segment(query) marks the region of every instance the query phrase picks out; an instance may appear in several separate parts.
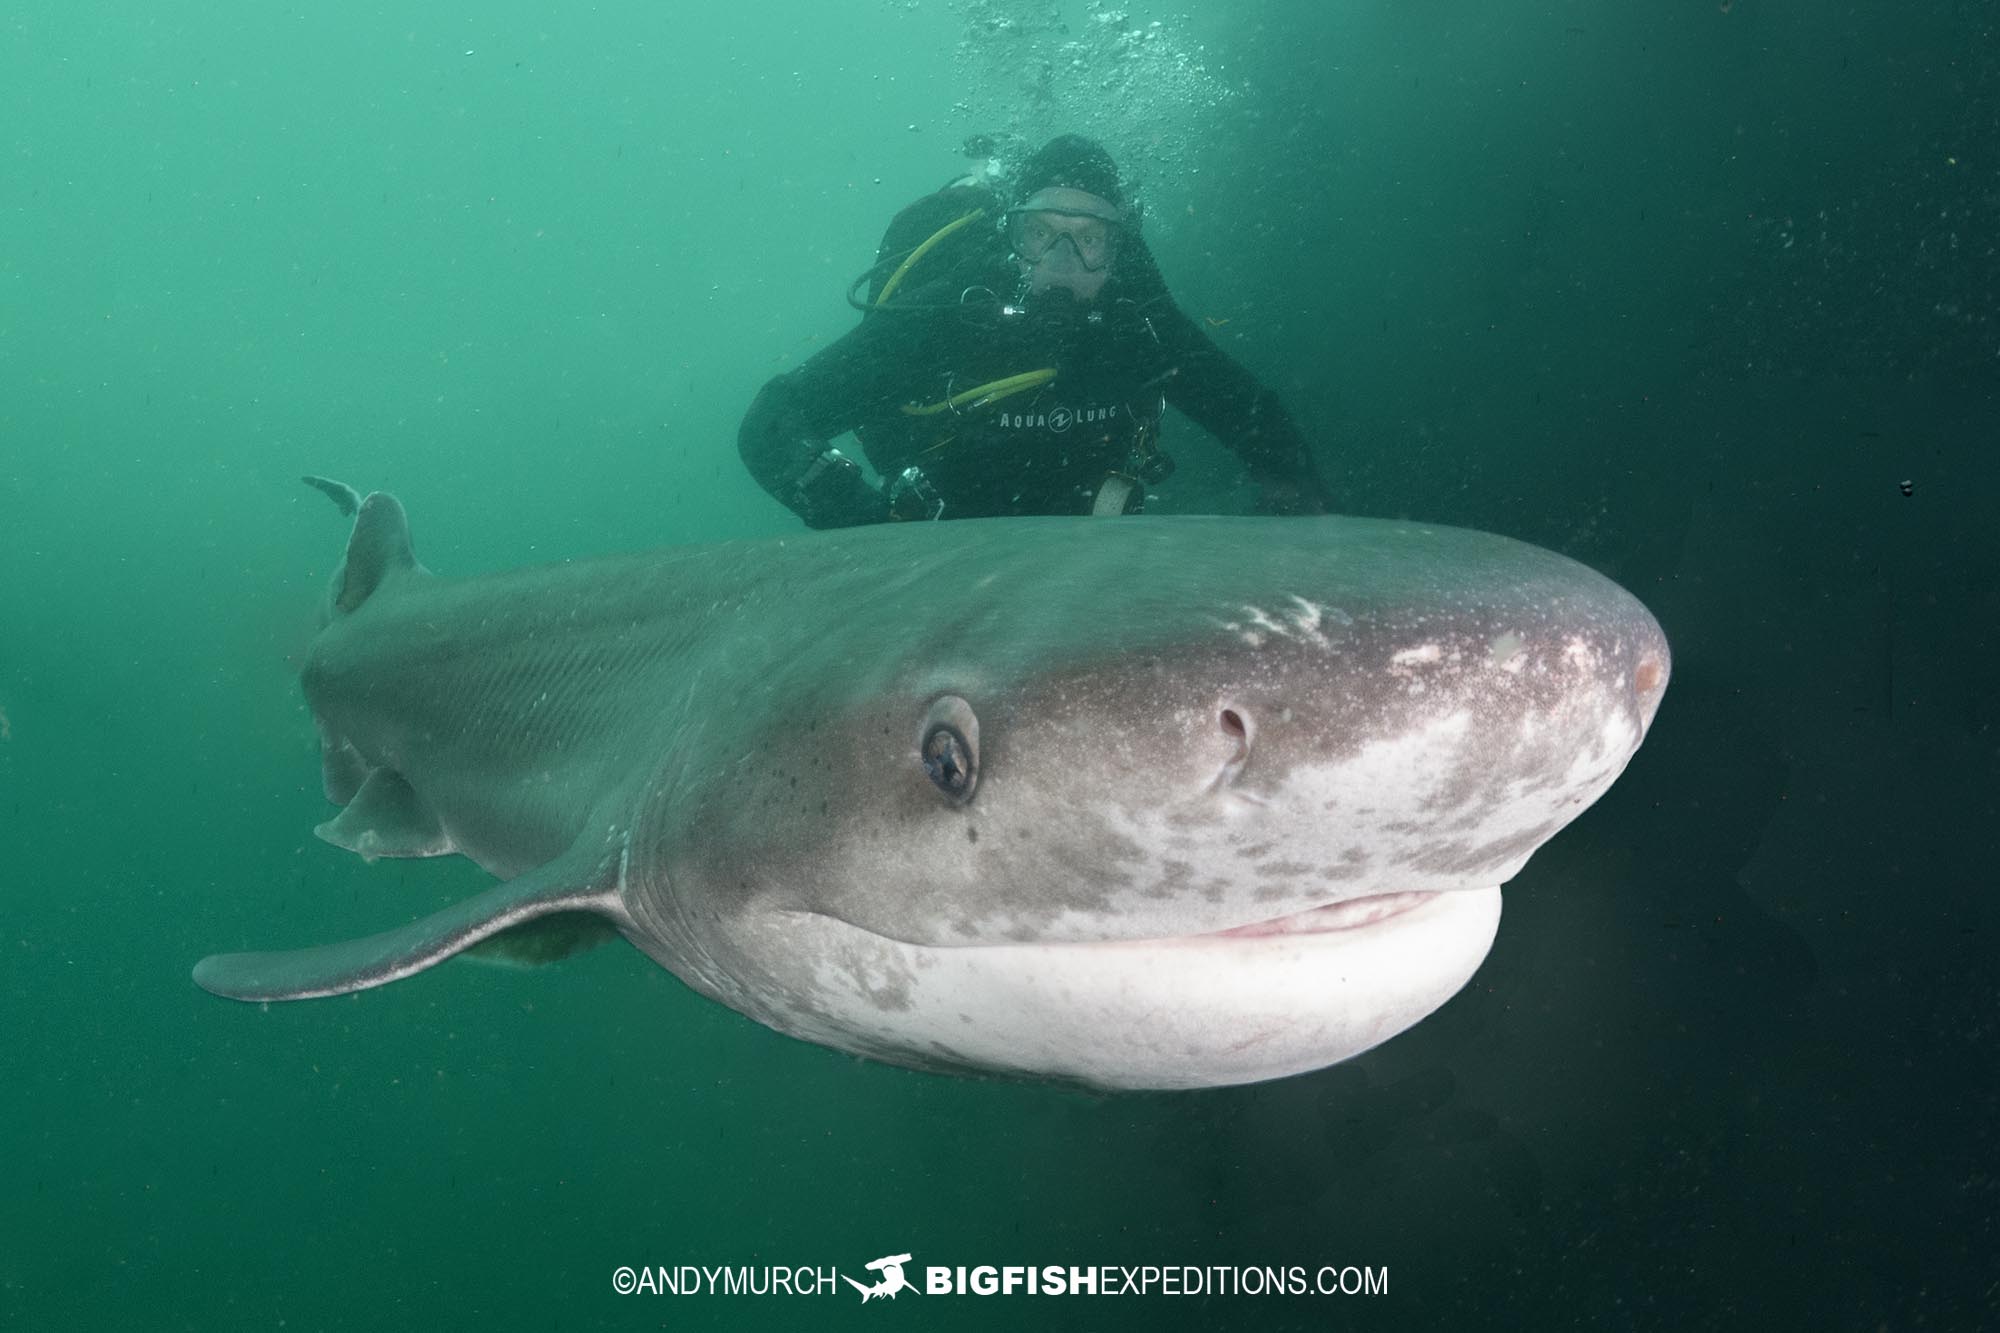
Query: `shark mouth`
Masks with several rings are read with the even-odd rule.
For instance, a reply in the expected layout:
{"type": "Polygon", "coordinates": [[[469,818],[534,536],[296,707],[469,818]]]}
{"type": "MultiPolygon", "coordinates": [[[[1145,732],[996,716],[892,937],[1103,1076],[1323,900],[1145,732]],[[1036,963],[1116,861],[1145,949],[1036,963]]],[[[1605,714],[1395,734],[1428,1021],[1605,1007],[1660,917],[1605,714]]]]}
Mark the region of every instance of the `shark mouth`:
{"type": "Polygon", "coordinates": [[[1331,934],[1362,930],[1408,912],[1440,896],[1442,891],[1402,891],[1363,897],[1312,908],[1274,918],[1219,930],[1178,936],[1161,936],[1060,943],[1059,947],[1097,948],[1170,944],[1204,944],[1221,941],[1331,934]]]}
{"type": "Polygon", "coordinates": [[[1284,1076],[1342,1061],[1413,1025],[1459,991],[1488,954],[1500,916],[1499,888],[1402,892],[1368,896],[1202,934],[1082,941],[1015,941],[939,946],[902,943],[821,913],[780,909],[785,939],[814,960],[796,1002],[771,1011],[778,1029],[917,1068],[1058,1078],[1101,1088],[1158,1089],[1222,1086],[1284,1076]]]}
{"type": "Polygon", "coordinates": [[[808,911],[796,915],[825,920],[905,947],[975,951],[1026,949],[1085,950],[1208,944],[1217,942],[1307,936],[1330,936],[1346,932],[1359,932],[1412,911],[1442,896],[1457,896],[1455,891],[1402,891],[1365,896],[1227,928],[1181,935],[1160,935],[1071,940],[998,941],[939,944],[900,940],[827,913],[808,911]]]}
{"type": "Polygon", "coordinates": [[[1309,909],[1279,917],[1191,937],[1195,939],[1232,939],[1322,933],[1360,929],[1406,912],[1437,896],[1436,892],[1406,891],[1353,899],[1309,909]]]}

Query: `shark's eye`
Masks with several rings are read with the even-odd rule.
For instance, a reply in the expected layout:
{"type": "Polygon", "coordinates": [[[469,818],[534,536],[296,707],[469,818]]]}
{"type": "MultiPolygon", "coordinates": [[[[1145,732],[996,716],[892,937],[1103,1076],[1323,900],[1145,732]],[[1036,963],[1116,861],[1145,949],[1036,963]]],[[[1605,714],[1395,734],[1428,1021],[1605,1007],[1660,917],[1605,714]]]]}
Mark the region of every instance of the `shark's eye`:
{"type": "Polygon", "coordinates": [[[965,700],[956,696],[943,696],[930,707],[922,730],[919,751],[924,770],[933,784],[953,805],[963,805],[971,799],[977,783],[979,734],[977,717],[965,700]]]}

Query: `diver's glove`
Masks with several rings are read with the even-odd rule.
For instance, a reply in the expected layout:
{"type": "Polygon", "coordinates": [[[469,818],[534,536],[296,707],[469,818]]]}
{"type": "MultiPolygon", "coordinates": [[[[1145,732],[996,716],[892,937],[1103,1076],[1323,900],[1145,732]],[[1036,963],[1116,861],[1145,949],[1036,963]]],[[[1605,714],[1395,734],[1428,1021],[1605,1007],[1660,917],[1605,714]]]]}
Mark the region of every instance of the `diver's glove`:
{"type": "Polygon", "coordinates": [[[858,464],[837,448],[825,445],[812,453],[784,502],[812,528],[823,529],[885,522],[890,516],[889,499],[865,480],[858,464]]]}
{"type": "Polygon", "coordinates": [[[905,469],[887,485],[886,493],[892,519],[901,521],[942,519],[946,504],[920,468],[912,466],[905,469]]]}

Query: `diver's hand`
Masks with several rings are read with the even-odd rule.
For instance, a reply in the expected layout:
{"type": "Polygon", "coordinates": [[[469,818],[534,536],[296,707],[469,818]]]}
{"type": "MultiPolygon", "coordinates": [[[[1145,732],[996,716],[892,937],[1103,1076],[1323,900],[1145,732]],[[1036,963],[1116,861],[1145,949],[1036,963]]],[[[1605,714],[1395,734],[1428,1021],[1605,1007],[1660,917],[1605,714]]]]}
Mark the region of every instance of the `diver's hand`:
{"type": "Polygon", "coordinates": [[[898,521],[932,521],[942,518],[946,507],[943,500],[920,469],[912,465],[886,484],[884,491],[890,519],[898,521]]]}
{"type": "Polygon", "coordinates": [[[890,516],[890,504],[883,492],[867,482],[857,464],[836,448],[808,445],[809,461],[785,501],[813,529],[826,529],[886,522],[890,516]]]}

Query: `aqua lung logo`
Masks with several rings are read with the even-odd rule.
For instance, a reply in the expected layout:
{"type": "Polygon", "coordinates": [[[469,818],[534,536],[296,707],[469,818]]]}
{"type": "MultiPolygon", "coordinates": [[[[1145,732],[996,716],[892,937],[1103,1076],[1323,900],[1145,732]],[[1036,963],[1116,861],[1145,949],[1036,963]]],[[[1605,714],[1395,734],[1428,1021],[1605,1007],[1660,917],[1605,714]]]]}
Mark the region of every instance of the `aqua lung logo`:
{"type": "Polygon", "coordinates": [[[1065,405],[1056,407],[1043,412],[1010,413],[1003,411],[998,414],[998,426],[1008,429],[1034,429],[1059,434],[1078,424],[1088,424],[1108,420],[1116,416],[1118,409],[1117,405],[1092,406],[1076,410],[1065,405]]]}
{"type": "Polygon", "coordinates": [[[860,1293],[864,1304],[878,1296],[896,1297],[900,1291],[920,1291],[907,1277],[902,1266],[912,1260],[912,1254],[906,1253],[882,1257],[868,1263],[866,1267],[880,1276],[872,1284],[864,1284],[842,1274],[842,1279],[860,1293]]]}

